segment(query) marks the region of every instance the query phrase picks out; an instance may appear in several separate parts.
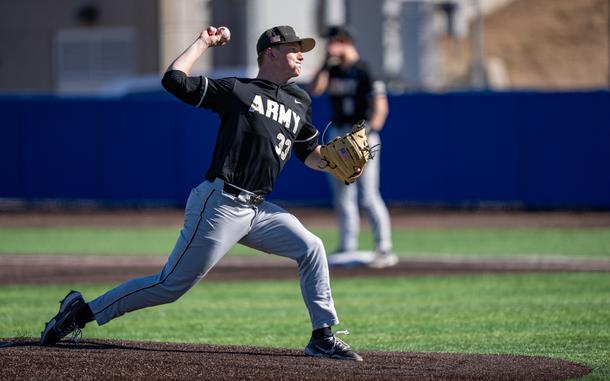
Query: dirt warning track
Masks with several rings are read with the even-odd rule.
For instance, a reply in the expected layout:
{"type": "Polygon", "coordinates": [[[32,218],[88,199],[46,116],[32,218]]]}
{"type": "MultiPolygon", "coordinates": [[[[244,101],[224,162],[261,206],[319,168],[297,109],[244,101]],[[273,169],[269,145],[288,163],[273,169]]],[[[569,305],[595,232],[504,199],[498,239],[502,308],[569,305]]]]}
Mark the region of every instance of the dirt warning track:
{"type": "MultiPolygon", "coordinates": [[[[101,256],[85,257],[63,256],[0,256],[0,284],[33,284],[91,282],[119,282],[135,277],[147,276],[159,272],[167,258],[161,257],[107,257],[101,256]]],[[[365,266],[346,268],[331,268],[331,278],[409,276],[440,275],[466,275],[535,272],[563,272],[596,271],[610,272],[610,260],[534,259],[530,258],[510,259],[429,259],[402,259],[397,266],[381,269],[372,269],[365,266]]],[[[277,257],[261,257],[231,257],[223,258],[206,276],[203,281],[225,281],[283,279],[298,279],[297,265],[293,261],[277,257]]]]}

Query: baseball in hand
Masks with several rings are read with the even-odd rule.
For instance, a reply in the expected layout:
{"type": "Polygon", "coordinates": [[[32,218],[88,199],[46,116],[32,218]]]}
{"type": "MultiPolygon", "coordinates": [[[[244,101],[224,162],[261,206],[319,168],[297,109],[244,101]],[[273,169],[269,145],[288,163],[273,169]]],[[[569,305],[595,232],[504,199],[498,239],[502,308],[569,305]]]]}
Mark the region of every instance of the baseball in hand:
{"type": "Polygon", "coordinates": [[[223,43],[229,42],[231,37],[231,33],[228,27],[223,26],[219,27],[217,34],[218,33],[219,33],[221,37],[220,42],[223,43]]]}

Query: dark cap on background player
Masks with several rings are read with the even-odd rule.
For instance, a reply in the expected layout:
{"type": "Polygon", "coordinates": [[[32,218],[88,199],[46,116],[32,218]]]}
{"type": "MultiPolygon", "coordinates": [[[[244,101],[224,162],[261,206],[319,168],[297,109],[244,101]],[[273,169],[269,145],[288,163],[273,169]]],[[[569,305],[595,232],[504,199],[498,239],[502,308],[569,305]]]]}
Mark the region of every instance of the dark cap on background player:
{"type": "Polygon", "coordinates": [[[297,36],[295,30],[290,26],[277,26],[272,28],[271,28],[262,33],[257,42],[257,54],[259,54],[266,49],[272,46],[287,43],[299,42],[301,45],[301,50],[303,53],[312,50],[315,46],[315,40],[312,38],[301,38],[297,36]]]}
{"type": "Polygon", "coordinates": [[[355,34],[354,30],[350,27],[346,25],[337,25],[333,26],[329,26],[323,36],[324,37],[330,40],[332,39],[336,39],[353,42],[355,38],[355,34]]]}

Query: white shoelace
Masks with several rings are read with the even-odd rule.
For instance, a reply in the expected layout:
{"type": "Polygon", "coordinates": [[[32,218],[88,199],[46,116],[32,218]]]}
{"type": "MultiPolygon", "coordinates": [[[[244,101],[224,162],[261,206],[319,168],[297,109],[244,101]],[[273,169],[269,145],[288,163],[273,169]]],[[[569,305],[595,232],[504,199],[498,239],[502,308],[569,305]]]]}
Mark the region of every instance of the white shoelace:
{"type": "Polygon", "coordinates": [[[334,341],[333,342],[333,350],[337,344],[338,342],[341,350],[347,350],[351,349],[351,346],[336,336],[337,335],[348,335],[350,334],[349,330],[345,329],[345,330],[336,331],[334,335],[333,336],[334,341]]]}
{"type": "Polygon", "coordinates": [[[72,332],[70,338],[70,339],[74,344],[78,344],[80,340],[82,337],[82,331],[75,323],[75,328],[72,332]]]}

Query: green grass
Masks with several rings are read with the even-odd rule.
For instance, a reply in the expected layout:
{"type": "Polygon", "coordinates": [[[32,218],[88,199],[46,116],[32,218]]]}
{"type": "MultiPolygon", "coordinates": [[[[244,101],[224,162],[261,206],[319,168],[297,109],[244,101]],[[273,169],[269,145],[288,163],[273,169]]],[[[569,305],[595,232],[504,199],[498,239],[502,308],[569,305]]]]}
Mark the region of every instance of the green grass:
{"type": "MultiPolygon", "coordinates": [[[[496,256],[568,256],[610,258],[610,228],[591,229],[395,229],[393,233],[394,247],[399,254],[406,256],[428,255],[453,256],[477,256],[481,257],[496,256]]],[[[94,254],[111,255],[167,255],[172,248],[178,234],[178,228],[157,228],[141,229],[117,228],[113,229],[95,228],[1,228],[0,233],[0,254],[41,254],[90,255],[94,254]]],[[[337,231],[333,229],[312,229],[325,243],[328,252],[332,251],[337,245],[337,231]]],[[[373,243],[370,231],[363,231],[360,240],[362,249],[372,249],[373,243]]],[[[257,251],[238,245],[232,250],[230,254],[253,255],[257,251]]]]}
{"type": "MultiPolygon", "coordinates": [[[[595,369],[585,380],[602,380],[610,378],[610,280],[606,273],[577,273],[573,274],[556,274],[365,279],[342,279],[333,281],[333,292],[342,323],[338,328],[349,328],[352,333],[346,340],[359,350],[435,352],[505,353],[556,357],[579,362],[595,369]]],[[[85,330],[85,337],[94,337],[302,348],[308,339],[309,321],[296,281],[222,282],[217,283],[204,281],[175,303],[128,314],[100,328],[93,323],[85,330]]],[[[66,294],[68,286],[22,286],[0,286],[0,337],[38,336],[44,322],[56,312],[59,300],[66,294]]],[[[82,291],[88,300],[106,290],[110,285],[72,285],[82,291]]]]}

